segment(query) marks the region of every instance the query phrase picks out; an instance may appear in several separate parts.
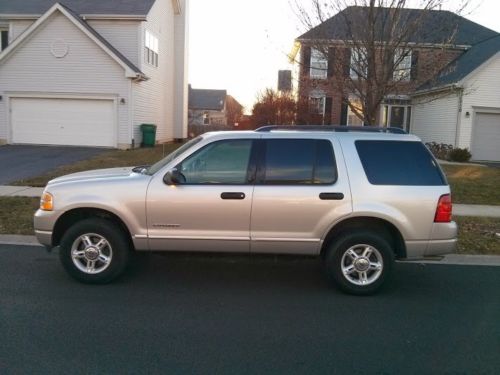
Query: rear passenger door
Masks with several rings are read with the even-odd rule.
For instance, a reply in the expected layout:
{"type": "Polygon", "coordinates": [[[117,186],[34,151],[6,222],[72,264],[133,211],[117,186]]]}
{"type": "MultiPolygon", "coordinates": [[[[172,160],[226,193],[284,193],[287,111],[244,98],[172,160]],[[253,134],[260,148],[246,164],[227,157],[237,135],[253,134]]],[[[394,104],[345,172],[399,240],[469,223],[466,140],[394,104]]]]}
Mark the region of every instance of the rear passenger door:
{"type": "Polygon", "coordinates": [[[274,134],[268,134],[258,142],[258,166],[254,190],[251,218],[251,253],[282,253],[315,254],[319,251],[322,238],[335,221],[352,212],[351,196],[346,172],[339,146],[335,139],[292,137],[286,138],[278,137],[274,134]]]}

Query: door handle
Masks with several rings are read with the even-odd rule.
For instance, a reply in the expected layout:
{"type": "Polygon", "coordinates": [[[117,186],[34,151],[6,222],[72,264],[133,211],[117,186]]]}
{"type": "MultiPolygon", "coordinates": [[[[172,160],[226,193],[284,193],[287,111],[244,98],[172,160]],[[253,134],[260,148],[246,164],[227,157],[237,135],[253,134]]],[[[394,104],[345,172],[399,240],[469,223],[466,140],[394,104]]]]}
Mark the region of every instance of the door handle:
{"type": "Polygon", "coordinates": [[[221,193],[221,199],[226,199],[241,200],[245,198],[245,194],[242,192],[225,192],[221,193]]]}
{"type": "Polygon", "coordinates": [[[319,194],[319,198],[322,200],[340,200],[344,199],[344,194],[342,193],[336,192],[332,193],[326,192],[324,192],[319,194]]]}

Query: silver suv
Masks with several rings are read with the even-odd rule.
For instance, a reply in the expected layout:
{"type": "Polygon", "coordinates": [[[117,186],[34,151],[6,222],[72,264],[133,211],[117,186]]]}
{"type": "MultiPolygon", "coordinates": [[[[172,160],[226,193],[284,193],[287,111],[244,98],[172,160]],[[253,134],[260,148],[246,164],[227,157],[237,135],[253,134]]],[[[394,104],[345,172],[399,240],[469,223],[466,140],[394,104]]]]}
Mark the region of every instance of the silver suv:
{"type": "Polygon", "coordinates": [[[207,133],[192,140],[152,166],[106,169],[73,174],[57,178],[49,182],[42,196],[40,209],[35,214],[35,231],[39,241],[50,248],[58,246],[61,262],[68,273],[84,283],[108,283],[124,271],[132,251],[184,251],[316,255],[323,259],[327,275],[344,291],[355,294],[369,294],[378,290],[389,274],[395,259],[417,258],[453,252],[456,246],[457,226],[451,219],[450,189],[440,167],[418,137],[390,129],[337,127],[281,127],[271,126],[252,131],[207,133]]]}

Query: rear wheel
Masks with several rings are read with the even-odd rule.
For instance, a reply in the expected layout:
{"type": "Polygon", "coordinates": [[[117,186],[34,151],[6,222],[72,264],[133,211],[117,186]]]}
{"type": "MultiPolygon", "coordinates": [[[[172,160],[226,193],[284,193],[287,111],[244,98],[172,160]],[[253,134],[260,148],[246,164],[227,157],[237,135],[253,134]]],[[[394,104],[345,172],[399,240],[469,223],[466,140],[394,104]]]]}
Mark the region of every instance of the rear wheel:
{"type": "Polygon", "coordinates": [[[125,269],[129,260],[130,250],[130,245],[122,229],[112,222],[103,219],[95,218],[83,220],[75,224],[66,231],[61,240],[59,256],[62,263],[65,269],[71,276],[79,281],[86,283],[93,283],[97,284],[110,282],[121,274],[125,269]]]}
{"type": "Polygon", "coordinates": [[[341,236],[331,244],[327,251],[324,261],[327,274],[337,285],[341,290],[349,294],[364,295],[375,293],[380,288],[391,272],[394,260],[394,254],[387,240],[383,237],[373,232],[367,231],[358,231],[351,233],[347,233],[341,236]]]}

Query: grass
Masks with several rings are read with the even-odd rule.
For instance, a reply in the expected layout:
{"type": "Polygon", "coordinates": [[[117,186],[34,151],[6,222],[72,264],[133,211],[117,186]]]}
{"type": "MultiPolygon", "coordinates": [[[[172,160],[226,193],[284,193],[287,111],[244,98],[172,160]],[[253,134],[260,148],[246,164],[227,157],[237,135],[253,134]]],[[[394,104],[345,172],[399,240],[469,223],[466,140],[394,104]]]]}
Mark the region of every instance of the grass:
{"type": "Polygon", "coordinates": [[[443,165],[442,167],[446,174],[451,187],[453,203],[470,204],[500,205],[500,168],[465,165],[443,165]]]}
{"type": "MultiPolygon", "coordinates": [[[[458,253],[465,254],[481,254],[500,255],[500,236],[500,218],[457,217],[453,218],[458,222],[459,228],[459,232],[458,253]]],[[[33,215],[39,204],[39,198],[13,197],[0,197],[0,204],[4,209],[0,209],[0,234],[12,234],[33,235],[33,215]]]]}
{"type": "Polygon", "coordinates": [[[56,177],[72,173],[95,169],[144,165],[149,165],[154,163],[180,146],[182,143],[167,143],[169,144],[159,145],[153,148],[144,148],[129,150],[112,150],[108,151],[89,159],[80,161],[70,165],[63,166],[38,176],[16,181],[10,185],[23,186],[44,187],[48,181],[56,177]]]}
{"type": "Polygon", "coordinates": [[[500,218],[466,217],[455,217],[454,220],[459,224],[459,230],[458,253],[465,254],[479,254],[500,255],[500,218]]]}
{"type": "Polygon", "coordinates": [[[0,197],[0,205],[3,209],[0,209],[0,234],[7,234],[33,235],[33,215],[40,203],[40,198],[14,197],[0,197]]]}

